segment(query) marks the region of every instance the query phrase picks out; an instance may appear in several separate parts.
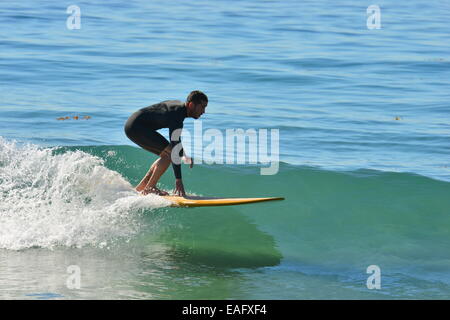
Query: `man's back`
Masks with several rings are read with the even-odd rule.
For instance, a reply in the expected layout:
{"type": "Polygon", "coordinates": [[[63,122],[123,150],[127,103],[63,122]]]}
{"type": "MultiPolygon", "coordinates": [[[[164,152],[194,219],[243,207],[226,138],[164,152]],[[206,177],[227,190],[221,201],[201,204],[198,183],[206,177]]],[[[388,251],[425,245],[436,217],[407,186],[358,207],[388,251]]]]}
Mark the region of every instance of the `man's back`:
{"type": "Polygon", "coordinates": [[[136,119],[139,123],[149,128],[157,130],[162,128],[177,129],[183,127],[183,122],[187,115],[187,111],[184,102],[177,100],[167,100],[141,109],[137,112],[136,119]]]}

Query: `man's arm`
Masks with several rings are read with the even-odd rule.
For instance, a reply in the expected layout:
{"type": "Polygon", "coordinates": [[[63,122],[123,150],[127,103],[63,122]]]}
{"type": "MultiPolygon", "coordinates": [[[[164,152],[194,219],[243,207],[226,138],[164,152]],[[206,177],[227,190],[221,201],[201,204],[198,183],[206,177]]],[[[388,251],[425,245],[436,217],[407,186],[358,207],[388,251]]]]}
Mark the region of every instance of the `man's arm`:
{"type": "Polygon", "coordinates": [[[171,143],[172,150],[171,155],[171,160],[174,173],[176,180],[174,194],[185,197],[185,192],[182,180],[181,169],[181,159],[184,154],[184,152],[181,141],[181,132],[183,127],[182,123],[176,126],[169,128],[169,132],[171,143]]]}
{"type": "Polygon", "coordinates": [[[181,139],[182,125],[181,123],[181,127],[177,127],[169,128],[170,142],[172,150],[171,155],[171,160],[174,173],[176,179],[182,179],[181,170],[181,159],[184,154],[183,145],[182,147],[181,139]]]}

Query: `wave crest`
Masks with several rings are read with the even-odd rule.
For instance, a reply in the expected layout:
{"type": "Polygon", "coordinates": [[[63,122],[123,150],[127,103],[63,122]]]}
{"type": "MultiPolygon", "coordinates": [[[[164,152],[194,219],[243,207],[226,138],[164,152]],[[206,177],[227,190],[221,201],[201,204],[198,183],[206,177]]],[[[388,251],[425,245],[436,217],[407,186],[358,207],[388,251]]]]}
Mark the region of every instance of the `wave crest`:
{"type": "Polygon", "coordinates": [[[105,167],[103,159],[78,150],[57,154],[57,148],[42,148],[30,144],[22,145],[0,138],[0,248],[17,250],[36,246],[50,248],[61,245],[81,247],[87,245],[106,246],[118,238],[129,238],[138,232],[141,227],[140,213],[149,209],[166,206],[167,202],[163,199],[152,195],[144,197],[137,195],[132,186],[120,174],[105,167]]]}

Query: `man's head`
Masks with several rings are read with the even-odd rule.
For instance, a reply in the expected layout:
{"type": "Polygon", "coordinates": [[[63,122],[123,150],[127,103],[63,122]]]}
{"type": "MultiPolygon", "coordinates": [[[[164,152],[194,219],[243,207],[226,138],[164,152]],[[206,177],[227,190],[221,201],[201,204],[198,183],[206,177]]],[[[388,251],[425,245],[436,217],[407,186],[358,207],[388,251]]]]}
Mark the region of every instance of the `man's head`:
{"type": "Polygon", "coordinates": [[[188,96],[186,100],[187,116],[196,119],[200,118],[200,117],[204,112],[205,114],[205,109],[208,103],[208,99],[206,95],[202,92],[197,90],[191,92],[188,96]]]}

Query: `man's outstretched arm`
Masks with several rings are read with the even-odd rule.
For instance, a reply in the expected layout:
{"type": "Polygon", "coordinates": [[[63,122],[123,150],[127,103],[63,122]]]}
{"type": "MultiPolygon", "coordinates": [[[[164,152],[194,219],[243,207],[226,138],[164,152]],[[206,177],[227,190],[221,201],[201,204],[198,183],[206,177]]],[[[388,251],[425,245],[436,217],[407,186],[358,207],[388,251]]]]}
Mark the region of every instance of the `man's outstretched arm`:
{"type": "Polygon", "coordinates": [[[171,145],[172,149],[171,154],[171,158],[172,166],[174,171],[175,179],[176,179],[175,184],[174,195],[184,196],[186,195],[183,184],[182,180],[181,167],[181,160],[184,153],[183,147],[181,141],[181,136],[182,126],[178,128],[169,128],[169,133],[171,141],[171,145]]]}

